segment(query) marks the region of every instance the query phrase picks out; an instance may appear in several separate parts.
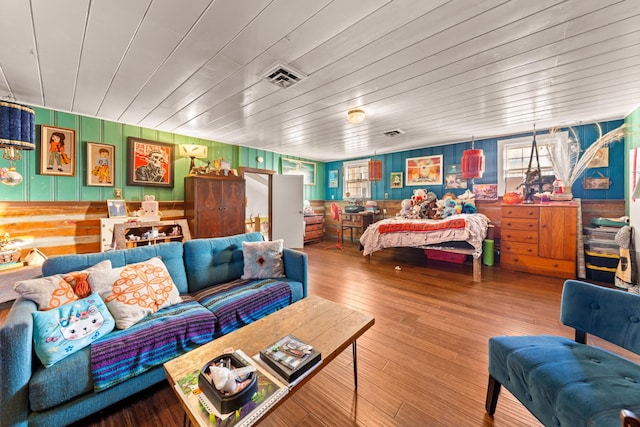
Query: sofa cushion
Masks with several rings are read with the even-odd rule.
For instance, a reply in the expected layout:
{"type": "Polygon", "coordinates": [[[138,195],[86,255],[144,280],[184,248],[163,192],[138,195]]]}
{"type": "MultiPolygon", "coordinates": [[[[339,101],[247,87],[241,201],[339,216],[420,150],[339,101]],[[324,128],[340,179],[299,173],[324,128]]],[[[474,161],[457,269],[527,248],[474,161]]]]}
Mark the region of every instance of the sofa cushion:
{"type": "Polygon", "coordinates": [[[273,241],[253,242],[242,242],[244,262],[244,270],[241,279],[255,279],[278,278],[285,277],[284,271],[283,254],[283,239],[273,241]]]}
{"type": "Polygon", "coordinates": [[[193,298],[214,314],[217,320],[216,327],[216,337],[224,335],[289,305],[292,303],[292,292],[287,282],[276,279],[265,279],[253,281],[238,280],[204,289],[194,294],[193,298]]]}
{"type": "Polygon", "coordinates": [[[147,315],[182,301],[178,292],[164,264],[158,256],[148,260],[103,272],[96,272],[89,275],[88,280],[92,290],[102,297],[116,321],[116,326],[120,329],[126,329],[147,315]]]}
{"type": "Polygon", "coordinates": [[[212,285],[224,283],[235,280],[243,275],[244,265],[242,249],[242,242],[255,242],[264,241],[260,232],[254,232],[238,235],[225,237],[204,239],[196,239],[184,242],[184,258],[188,279],[189,292],[195,292],[212,285]]]}
{"type": "Polygon", "coordinates": [[[43,276],[47,276],[77,270],[85,269],[103,260],[107,259],[111,261],[113,268],[122,267],[126,265],[141,262],[157,256],[161,258],[168,270],[174,283],[181,294],[188,292],[187,279],[183,257],[183,244],[180,242],[170,242],[156,245],[142,246],[134,248],[111,251],[100,253],[65,255],[48,259],[43,263],[42,270],[43,276]]]}
{"type": "Polygon", "coordinates": [[[108,270],[112,268],[111,261],[104,260],[86,269],[79,271],[66,272],[59,274],[16,282],[13,287],[15,291],[24,297],[33,301],[37,304],[39,310],[49,310],[63,305],[71,301],[79,300],[79,298],[88,296],[88,294],[80,295],[83,292],[76,292],[76,284],[81,281],[86,283],[86,278],[91,272],[108,270]]]}
{"type": "Polygon", "coordinates": [[[170,306],[148,316],[126,330],[116,330],[91,346],[91,368],[95,391],[102,391],[164,363],[213,339],[216,323],[215,316],[199,304],[185,296],[186,301],[170,306]]]}
{"type": "Polygon", "coordinates": [[[621,408],[637,411],[640,407],[640,365],[597,347],[580,344],[567,338],[555,336],[505,336],[490,338],[489,343],[489,373],[503,385],[546,425],[573,426],[620,425],[619,412],[621,408]]]}
{"type": "Polygon", "coordinates": [[[54,309],[46,311],[37,311],[33,313],[34,327],[34,343],[35,351],[44,366],[48,367],[85,347],[113,330],[115,325],[114,320],[101,298],[95,293],[85,298],[70,302],[54,309]]]}

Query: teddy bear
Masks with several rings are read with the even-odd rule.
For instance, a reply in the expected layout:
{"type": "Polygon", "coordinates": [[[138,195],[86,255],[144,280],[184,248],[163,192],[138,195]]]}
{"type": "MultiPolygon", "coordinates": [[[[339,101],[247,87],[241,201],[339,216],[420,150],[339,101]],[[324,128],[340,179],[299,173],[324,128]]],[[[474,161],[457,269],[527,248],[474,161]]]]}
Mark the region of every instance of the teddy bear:
{"type": "Polygon", "coordinates": [[[444,208],[442,212],[442,218],[444,219],[454,215],[459,212],[455,209],[457,209],[458,205],[455,200],[450,198],[446,198],[445,200],[444,198],[444,208]]]}
{"type": "Polygon", "coordinates": [[[431,201],[427,200],[422,203],[420,207],[421,209],[421,218],[430,219],[432,219],[436,217],[437,211],[437,203],[436,199],[431,201]]]}
{"type": "Polygon", "coordinates": [[[411,198],[412,205],[415,206],[420,206],[422,202],[426,200],[427,196],[427,191],[424,189],[415,189],[411,198]]]}
{"type": "Polygon", "coordinates": [[[401,209],[397,214],[396,216],[401,217],[405,217],[405,218],[411,215],[412,213],[412,203],[410,199],[403,199],[401,202],[401,209]]]}

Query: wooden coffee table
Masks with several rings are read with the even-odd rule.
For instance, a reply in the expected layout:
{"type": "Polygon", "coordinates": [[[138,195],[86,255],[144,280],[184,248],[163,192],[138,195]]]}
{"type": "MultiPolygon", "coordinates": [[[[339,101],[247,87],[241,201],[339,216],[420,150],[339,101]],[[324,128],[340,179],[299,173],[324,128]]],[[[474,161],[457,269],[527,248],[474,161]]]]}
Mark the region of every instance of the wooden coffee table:
{"type": "MultiPolygon", "coordinates": [[[[288,397],[322,369],[350,345],[352,346],[354,367],[354,384],[357,389],[357,364],[356,339],[374,324],[375,318],[316,296],[310,296],[285,308],[189,352],[164,364],[167,379],[176,393],[181,393],[174,386],[179,379],[200,368],[206,363],[229,348],[238,349],[250,356],[257,354],[260,350],[290,333],[312,345],[322,353],[322,363],[291,389],[287,395],[268,411],[271,412],[288,397]]],[[[178,396],[188,417],[193,425],[199,425],[198,419],[193,410],[182,398],[178,396]]]]}

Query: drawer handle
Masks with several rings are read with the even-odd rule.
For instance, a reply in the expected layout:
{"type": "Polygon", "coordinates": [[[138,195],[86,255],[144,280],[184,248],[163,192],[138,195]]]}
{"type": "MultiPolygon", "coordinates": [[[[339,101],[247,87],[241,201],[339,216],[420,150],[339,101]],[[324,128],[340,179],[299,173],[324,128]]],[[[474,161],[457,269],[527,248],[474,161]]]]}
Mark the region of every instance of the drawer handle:
{"type": "Polygon", "coordinates": [[[512,210],[508,210],[507,213],[510,214],[512,213],[512,210]]]}
{"type": "Polygon", "coordinates": [[[532,240],[532,236],[527,236],[527,239],[532,240]]]}
{"type": "Polygon", "coordinates": [[[533,213],[534,212],[530,211],[529,210],[528,215],[533,215],[533,213]]]}
{"type": "Polygon", "coordinates": [[[509,222],[505,225],[510,226],[513,224],[509,222]]]}
{"type": "Polygon", "coordinates": [[[529,222],[528,227],[532,228],[534,225],[530,223],[529,222]]]}
{"type": "Polygon", "coordinates": [[[510,251],[511,247],[510,245],[506,245],[506,249],[509,249],[510,251]]]}
{"type": "Polygon", "coordinates": [[[509,234],[506,236],[509,238],[513,237],[509,234]]]}
{"type": "Polygon", "coordinates": [[[532,252],[534,251],[530,248],[528,248],[527,251],[531,253],[532,252]]]}
{"type": "Polygon", "coordinates": [[[546,228],[546,224],[541,224],[541,228],[546,228]]]}

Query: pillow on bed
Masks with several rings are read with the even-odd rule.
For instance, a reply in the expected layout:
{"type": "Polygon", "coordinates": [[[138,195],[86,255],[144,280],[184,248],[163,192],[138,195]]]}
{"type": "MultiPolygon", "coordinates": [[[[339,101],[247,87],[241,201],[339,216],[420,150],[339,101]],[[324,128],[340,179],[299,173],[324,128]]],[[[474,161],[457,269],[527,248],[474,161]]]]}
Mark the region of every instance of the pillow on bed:
{"type": "Polygon", "coordinates": [[[285,277],[284,271],[283,254],[283,240],[256,242],[242,242],[244,262],[244,273],[240,279],[255,279],[280,278],[285,277]]]}
{"type": "Polygon", "coordinates": [[[77,300],[90,294],[86,279],[88,275],[95,271],[105,272],[111,269],[112,265],[110,260],[105,260],[85,270],[72,272],[16,282],[13,287],[15,291],[25,298],[34,301],[37,305],[39,310],[45,311],[61,306],[71,301],[77,300]]]}
{"type": "Polygon", "coordinates": [[[165,265],[158,256],[148,260],[103,272],[96,272],[89,275],[88,280],[92,291],[98,293],[106,303],[109,310],[115,319],[116,327],[120,329],[126,329],[136,323],[147,315],[174,304],[182,302],[179,292],[172,279],[165,265]]]}
{"type": "Polygon", "coordinates": [[[92,294],[88,297],[67,303],[59,307],[46,311],[39,311],[33,312],[34,330],[34,345],[35,351],[44,366],[48,367],[70,355],[80,350],[114,329],[115,322],[101,298],[96,294],[92,294]]]}

